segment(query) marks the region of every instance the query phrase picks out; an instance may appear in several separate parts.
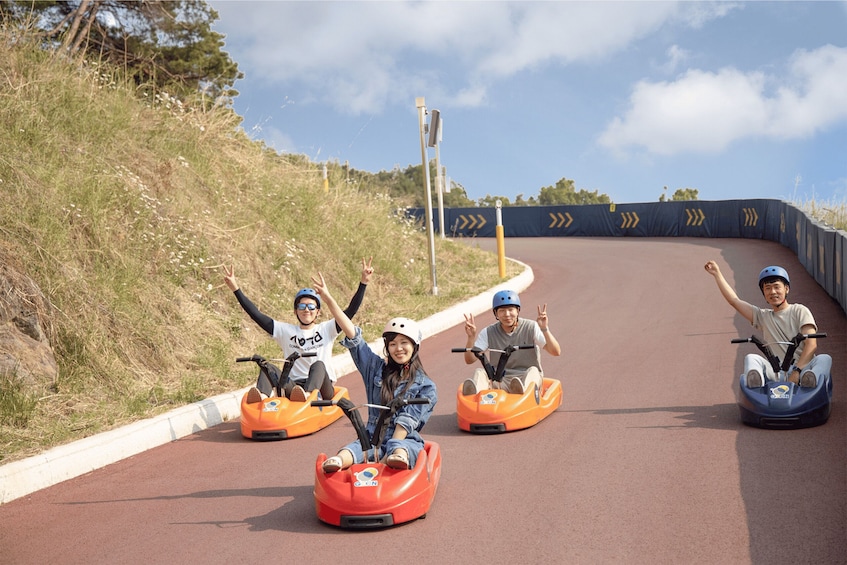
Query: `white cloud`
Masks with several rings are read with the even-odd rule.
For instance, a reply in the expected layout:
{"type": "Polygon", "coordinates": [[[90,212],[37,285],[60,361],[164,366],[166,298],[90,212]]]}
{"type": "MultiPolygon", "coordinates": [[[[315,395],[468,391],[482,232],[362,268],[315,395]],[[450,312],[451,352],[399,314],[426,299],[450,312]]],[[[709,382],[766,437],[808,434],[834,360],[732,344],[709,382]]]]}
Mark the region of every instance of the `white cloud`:
{"type": "Polygon", "coordinates": [[[659,67],[661,71],[666,74],[670,74],[674,72],[690,58],[690,53],[677,45],[673,45],[666,50],[667,61],[659,67]]]}
{"type": "Polygon", "coordinates": [[[498,34],[494,35],[490,50],[476,66],[476,72],[486,75],[506,76],[547,63],[565,63],[596,59],[621,49],[634,40],[653,32],[677,14],[678,4],[665,2],[632,3],[608,2],[545,2],[541,3],[509,4],[513,8],[510,20],[503,22],[498,34]]]}
{"type": "Polygon", "coordinates": [[[786,138],[805,137],[826,128],[830,125],[847,119],[847,49],[828,45],[813,51],[800,50],[793,55],[790,62],[790,74],[785,85],[780,87],[774,99],[768,102],[774,121],[764,129],[769,135],[786,138]]]}
{"type": "Polygon", "coordinates": [[[728,15],[732,10],[743,9],[744,5],[740,2],[732,2],[724,0],[710,2],[686,2],[682,15],[682,19],[691,27],[695,29],[700,29],[713,20],[722,18],[728,15]]]}
{"type": "Polygon", "coordinates": [[[671,21],[694,27],[710,19],[722,16],[735,5],[730,3],[646,2],[212,2],[212,6],[220,13],[219,31],[232,30],[242,43],[226,44],[250,80],[308,89],[313,96],[341,111],[355,114],[379,111],[386,105],[405,103],[418,92],[439,92],[441,99],[459,106],[484,103],[486,86],[522,71],[545,65],[595,60],[613,53],[671,21]]]}
{"type": "Polygon", "coordinates": [[[714,73],[691,69],[674,82],[640,82],[634,87],[626,114],[613,119],[599,138],[600,145],[617,152],[640,147],[651,153],[663,155],[696,152],[720,152],[736,140],[752,137],[766,137],[782,139],[802,138],[847,119],[847,48],[827,46],[813,51],[799,51],[794,54],[784,77],[767,76],[759,72],[743,73],[737,69],[727,68],[714,73]]]}

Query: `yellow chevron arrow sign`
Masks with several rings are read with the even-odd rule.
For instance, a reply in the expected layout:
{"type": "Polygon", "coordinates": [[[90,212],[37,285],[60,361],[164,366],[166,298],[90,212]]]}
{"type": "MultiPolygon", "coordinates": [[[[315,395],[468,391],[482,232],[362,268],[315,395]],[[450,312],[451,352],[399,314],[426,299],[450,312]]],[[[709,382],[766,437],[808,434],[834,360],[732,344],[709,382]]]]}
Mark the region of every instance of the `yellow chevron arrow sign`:
{"type": "Polygon", "coordinates": [[[750,226],[754,226],[757,224],[759,216],[755,208],[743,208],[743,212],[745,216],[744,226],[748,227],[750,226]]]}
{"type": "Polygon", "coordinates": [[[636,227],[640,220],[636,212],[621,212],[622,219],[622,223],[620,227],[624,229],[630,229],[636,227]]]}
{"type": "Polygon", "coordinates": [[[563,215],[562,213],[557,213],[555,214],[551,212],[549,215],[552,221],[548,226],[548,228],[563,228],[561,227],[567,228],[570,226],[573,220],[572,216],[567,212],[563,215]]]}
{"type": "Polygon", "coordinates": [[[479,229],[483,227],[487,222],[483,215],[479,214],[466,216],[462,214],[459,217],[461,221],[460,226],[459,224],[458,229],[462,230],[466,229],[479,229]]]}
{"type": "Polygon", "coordinates": [[[706,217],[702,210],[703,209],[687,209],[686,207],[685,211],[688,217],[686,223],[687,226],[698,226],[702,225],[706,217]]]}

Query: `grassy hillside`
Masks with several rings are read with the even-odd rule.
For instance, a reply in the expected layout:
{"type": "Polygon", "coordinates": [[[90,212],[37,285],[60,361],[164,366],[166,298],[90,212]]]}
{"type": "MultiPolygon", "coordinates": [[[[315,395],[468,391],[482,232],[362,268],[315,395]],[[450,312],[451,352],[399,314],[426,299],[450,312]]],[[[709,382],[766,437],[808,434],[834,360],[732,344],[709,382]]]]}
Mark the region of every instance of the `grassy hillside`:
{"type": "Polygon", "coordinates": [[[233,264],[243,289],[265,313],[292,321],[291,298],[320,269],[340,303],[346,303],[358,284],[362,257],[373,256],[376,273],[356,321],[371,340],[377,337],[385,320],[398,314],[420,319],[500,282],[495,257],[472,246],[436,239],[439,296],[431,297],[426,235],[394,214],[397,203],[360,185],[352,190],[335,167],[325,192],[320,167],[300,156],[280,155],[249,139],[239,130],[240,118],[224,108],[206,114],[186,108],[165,96],[140,101],[113,71],[96,68],[24,45],[12,45],[9,37],[0,36],[0,262],[32,280],[46,297],[37,314],[55,353],[59,369],[58,382],[37,390],[23,386],[16,375],[0,375],[0,463],[249,384],[255,377],[253,368],[234,365],[234,357],[255,352],[277,356],[279,348],[248,319],[222,281],[222,264],[233,264]]]}

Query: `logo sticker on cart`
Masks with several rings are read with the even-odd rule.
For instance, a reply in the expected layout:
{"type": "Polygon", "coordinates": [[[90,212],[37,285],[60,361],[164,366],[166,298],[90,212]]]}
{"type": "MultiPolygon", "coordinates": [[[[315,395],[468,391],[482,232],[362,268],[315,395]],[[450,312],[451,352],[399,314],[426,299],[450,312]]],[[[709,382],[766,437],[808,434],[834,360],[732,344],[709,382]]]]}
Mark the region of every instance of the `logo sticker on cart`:
{"type": "Polygon", "coordinates": [[[775,399],[783,399],[788,398],[789,388],[787,385],[780,385],[770,389],[770,398],[775,399]]]}
{"type": "Polygon", "coordinates": [[[491,391],[481,395],[479,403],[483,405],[492,405],[496,403],[497,394],[491,391]]]}
{"type": "Polygon", "coordinates": [[[276,399],[268,401],[264,404],[263,408],[263,412],[279,412],[281,401],[276,399]]]}
{"type": "Polygon", "coordinates": [[[358,473],[354,473],[356,480],[354,483],[354,487],[373,487],[378,485],[376,478],[379,472],[377,468],[373,467],[368,467],[358,473]]]}

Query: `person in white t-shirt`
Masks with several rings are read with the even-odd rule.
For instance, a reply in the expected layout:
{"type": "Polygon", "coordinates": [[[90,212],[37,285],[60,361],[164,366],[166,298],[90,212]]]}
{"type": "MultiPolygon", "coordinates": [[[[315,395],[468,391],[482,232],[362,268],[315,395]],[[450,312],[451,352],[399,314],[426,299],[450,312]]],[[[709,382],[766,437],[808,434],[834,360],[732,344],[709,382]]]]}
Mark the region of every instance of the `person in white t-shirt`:
{"type": "MultiPolygon", "coordinates": [[[[321,398],[330,399],[334,394],[334,384],[337,379],[331,363],[333,345],[341,330],[334,318],[318,323],[318,318],[321,312],[321,302],[319,294],[313,288],[303,288],[296,293],[293,303],[294,313],[298,323],[294,324],[278,321],[264,314],[243,294],[234,275],[234,268],[225,266],[225,282],[249,316],[279,344],[286,359],[294,352],[301,354],[315,352],[316,356],[300,357],[293,363],[286,382],[282,386],[285,396],[294,401],[305,401],[312,390],[319,390],[321,398]]],[[[368,283],[374,271],[371,258],[367,262],[362,258],[362,277],[356,293],[344,311],[349,318],[353,317],[361,304],[368,283]]],[[[263,397],[272,396],[274,386],[262,373],[256,385],[248,391],[247,403],[259,402],[263,397]]]]}
{"type": "MultiPolygon", "coordinates": [[[[783,363],[789,343],[797,334],[807,335],[817,333],[817,326],[810,310],[802,304],[789,304],[790,280],[787,271],[779,266],[768,266],[759,273],[758,286],[770,308],[766,309],[760,308],[739,298],[735,291],[727,282],[715,261],[708,261],[704,269],[714,277],[719,290],[727,302],[755,328],[763,332],[764,340],[783,363]]],[[[817,339],[807,337],[796,349],[787,376],[788,381],[803,387],[815,387],[820,376],[828,374],[831,368],[831,356],[817,353],[817,339]]],[[[762,387],[765,379],[773,381],[777,379],[773,369],[764,357],[758,354],[749,354],[745,357],[744,368],[748,388],[762,387]]]]}

